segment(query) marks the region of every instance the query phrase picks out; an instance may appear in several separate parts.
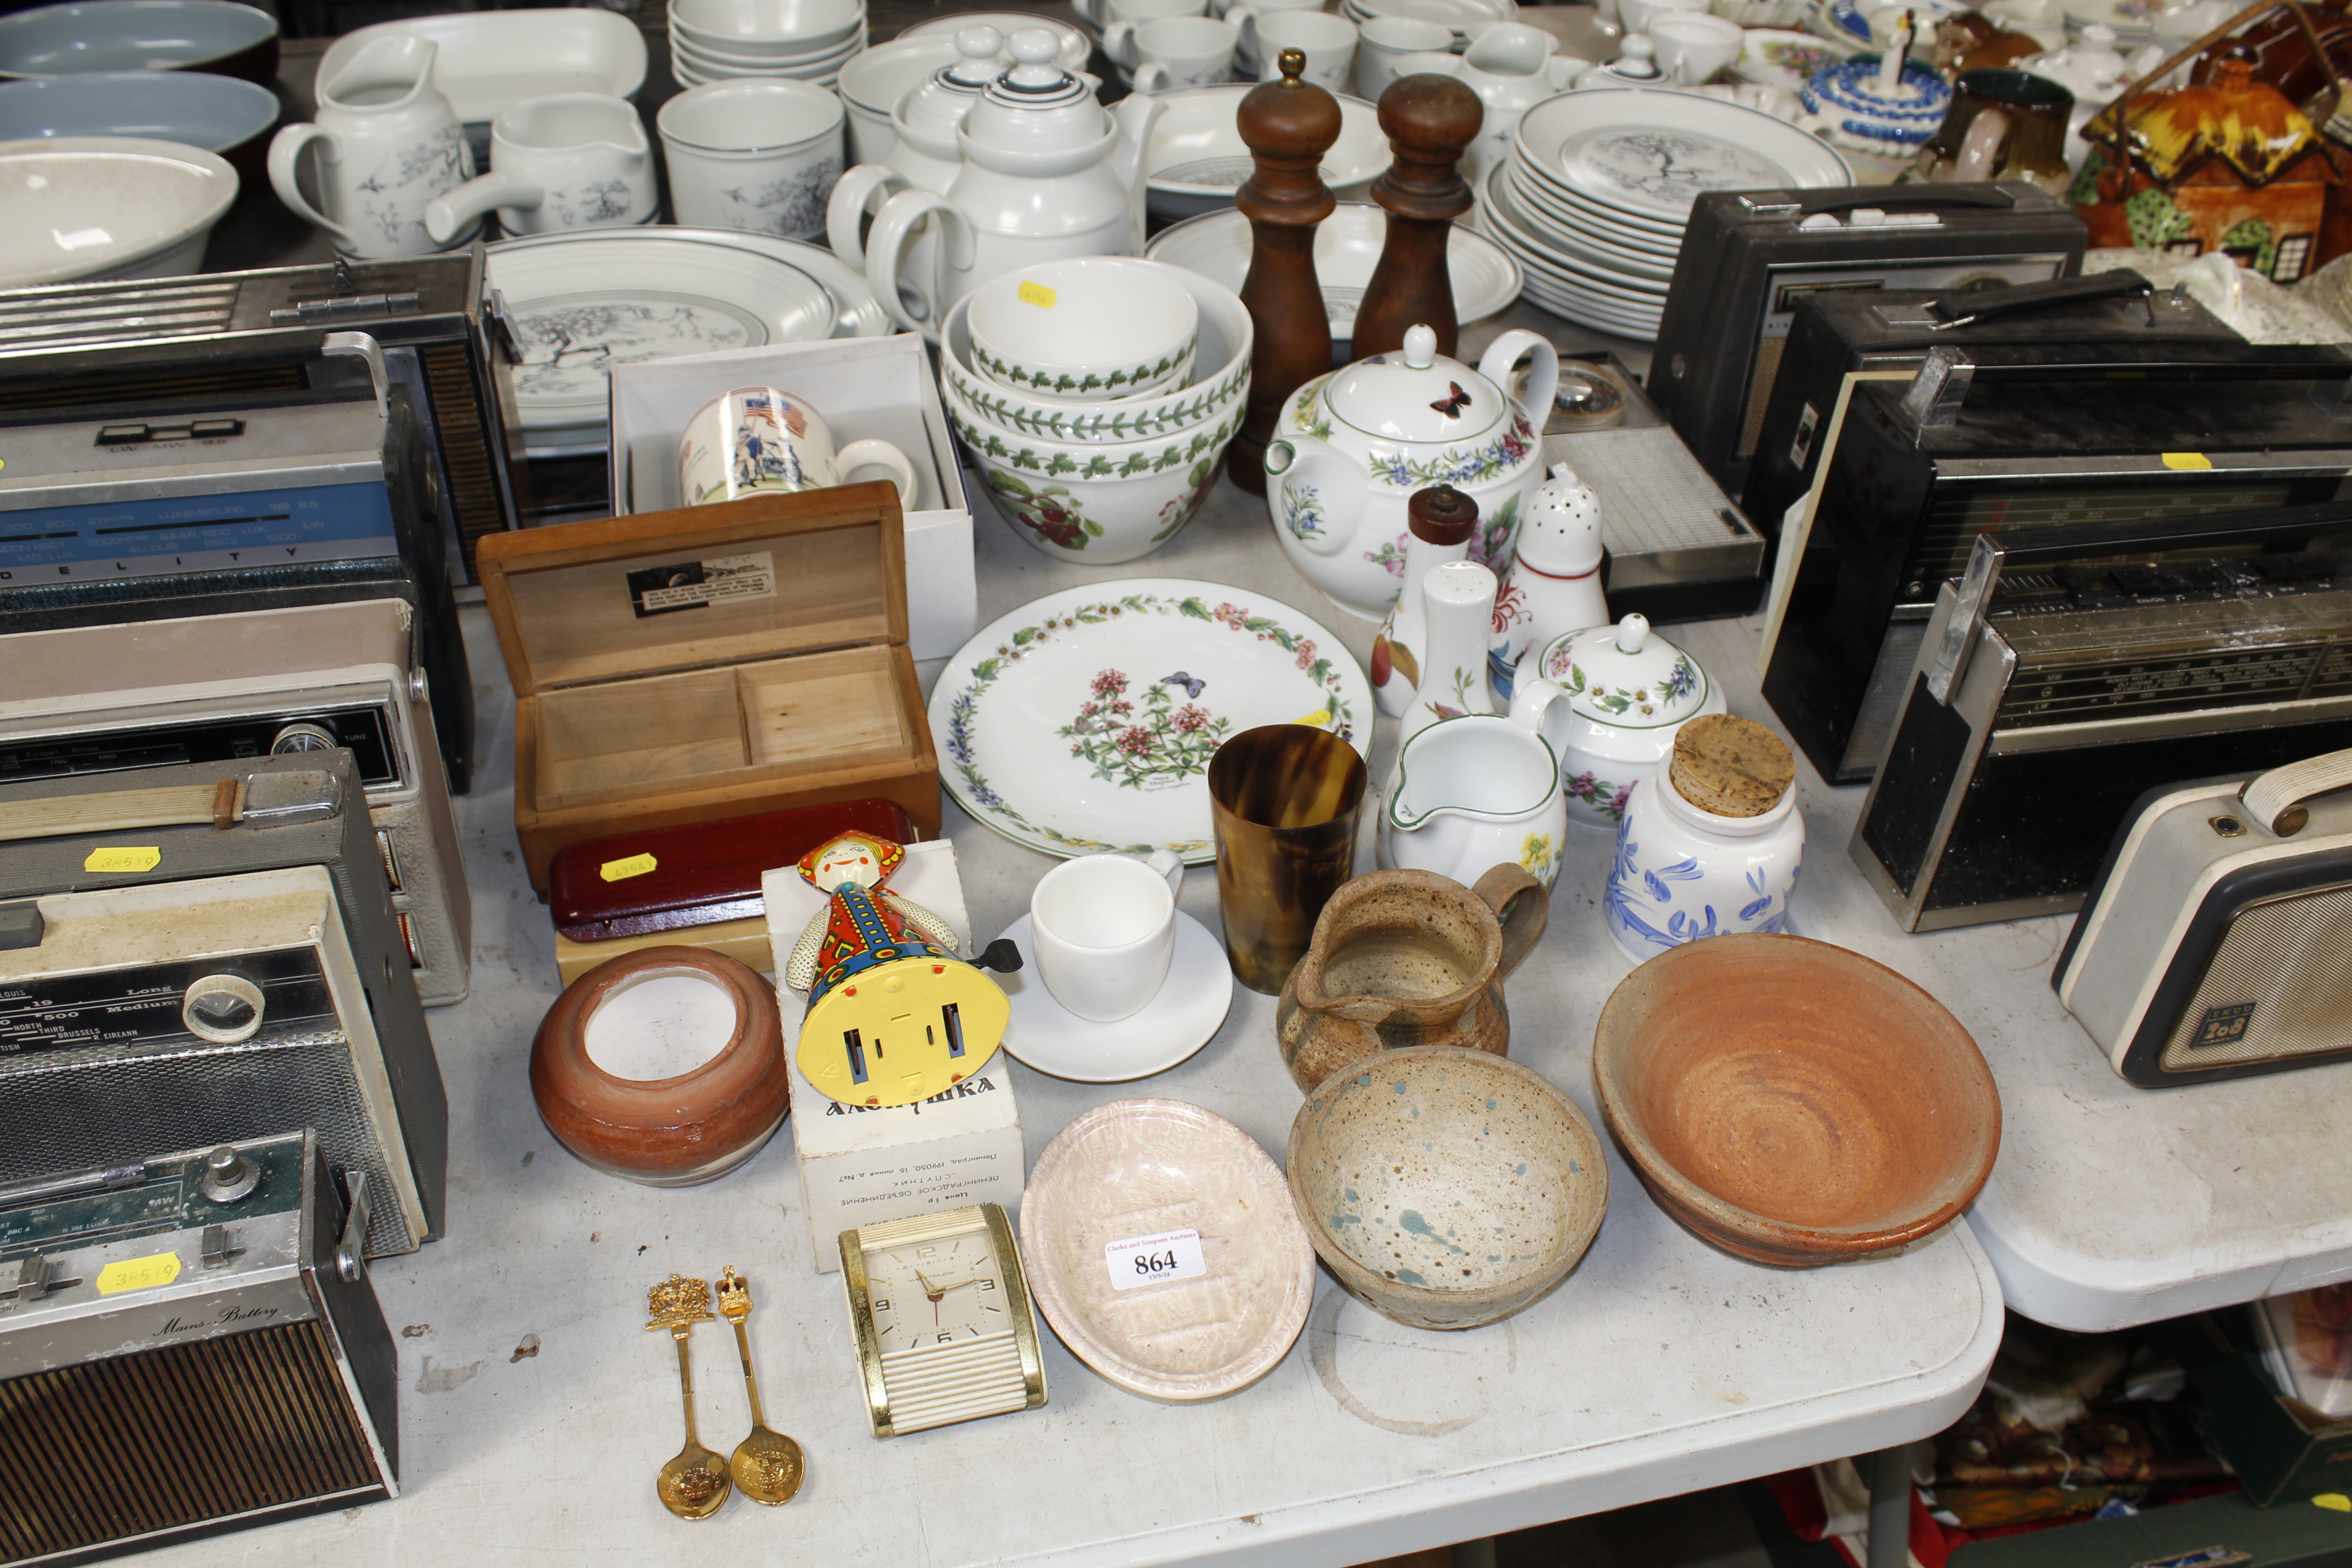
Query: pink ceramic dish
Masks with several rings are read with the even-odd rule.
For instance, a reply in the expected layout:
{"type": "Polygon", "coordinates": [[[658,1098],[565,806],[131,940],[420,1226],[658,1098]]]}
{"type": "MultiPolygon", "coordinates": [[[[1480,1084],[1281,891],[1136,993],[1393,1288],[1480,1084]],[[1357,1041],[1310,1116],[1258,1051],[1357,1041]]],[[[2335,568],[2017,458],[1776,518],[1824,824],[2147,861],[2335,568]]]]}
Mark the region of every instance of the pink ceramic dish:
{"type": "Polygon", "coordinates": [[[1315,1257],[1280,1168],[1245,1131],[1213,1112],[1176,1100],[1146,1097],[1106,1103],[1071,1121],[1044,1152],[1030,1174],[1021,1208],[1021,1244],[1033,1297],[1055,1331],[1071,1352],[1116,1386],[1164,1403],[1197,1403],[1230,1396],[1255,1383],[1283,1360],[1303,1326],[1315,1292],[1315,1257]]]}

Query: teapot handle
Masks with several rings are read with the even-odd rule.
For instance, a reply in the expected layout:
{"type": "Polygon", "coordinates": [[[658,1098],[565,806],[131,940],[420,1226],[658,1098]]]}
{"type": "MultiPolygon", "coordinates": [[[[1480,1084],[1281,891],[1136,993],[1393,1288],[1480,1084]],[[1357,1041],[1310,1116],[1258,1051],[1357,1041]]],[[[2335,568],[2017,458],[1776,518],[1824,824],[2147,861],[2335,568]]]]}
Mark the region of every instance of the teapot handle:
{"type": "Polygon", "coordinates": [[[1489,906],[1503,929],[1503,952],[1496,980],[1507,979],[1538,942],[1548,921],[1549,895],[1542,883],[1518,865],[1507,862],[1496,865],[1479,878],[1471,889],[1489,906]]]}
{"type": "Polygon", "coordinates": [[[941,272],[969,272],[975,263],[976,237],[971,220],[949,200],[933,193],[909,189],[892,196],[874,223],[866,237],[866,273],[870,289],[890,316],[906,330],[920,333],[929,342],[939,342],[939,324],[952,300],[933,298],[942,291],[940,279],[907,279],[901,274],[905,249],[914,226],[925,217],[937,213],[943,228],[940,247],[941,272]],[[908,295],[922,309],[921,321],[908,310],[908,295]]]}
{"type": "Polygon", "coordinates": [[[880,164],[858,164],[843,173],[829,199],[826,211],[826,241],[837,258],[856,272],[865,271],[866,248],[858,228],[877,194],[886,199],[909,187],[902,174],[880,164]]]}
{"type": "Polygon", "coordinates": [[[284,126],[270,142],[267,167],[273,188],[283,204],[299,216],[330,235],[346,253],[357,251],[357,242],[350,231],[313,208],[301,195],[296,175],[300,153],[313,140],[333,143],[333,133],[313,123],[302,122],[284,126]]]}
{"type": "Polygon", "coordinates": [[[1533,353],[1534,364],[1523,405],[1538,433],[1548,420],[1556,398],[1559,378],[1558,351],[1549,340],[1533,331],[1516,329],[1498,335],[1489,346],[1478,365],[1479,373],[1508,395],[1509,375],[1522,358],[1533,353]]]}

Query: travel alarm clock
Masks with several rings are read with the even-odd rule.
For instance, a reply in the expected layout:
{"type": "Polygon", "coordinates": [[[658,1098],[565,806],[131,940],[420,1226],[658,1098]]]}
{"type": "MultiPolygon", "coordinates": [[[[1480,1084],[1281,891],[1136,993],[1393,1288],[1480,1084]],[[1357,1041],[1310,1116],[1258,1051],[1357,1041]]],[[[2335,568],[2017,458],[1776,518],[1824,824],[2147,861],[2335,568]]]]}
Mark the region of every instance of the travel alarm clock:
{"type": "Polygon", "coordinates": [[[839,1237],[845,1293],[873,1432],[881,1438],[1041,1405],[1047,1398],[1036,1323],[1014,1238],[1003,1207],[992,1203],[842,1231],[839,1237]]]}

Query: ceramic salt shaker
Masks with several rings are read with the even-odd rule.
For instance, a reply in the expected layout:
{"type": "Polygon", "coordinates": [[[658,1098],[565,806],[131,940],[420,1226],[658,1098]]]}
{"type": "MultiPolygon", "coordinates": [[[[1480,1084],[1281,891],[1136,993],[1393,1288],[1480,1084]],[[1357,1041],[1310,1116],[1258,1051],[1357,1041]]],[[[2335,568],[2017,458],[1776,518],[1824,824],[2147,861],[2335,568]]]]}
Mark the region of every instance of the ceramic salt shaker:
{"type": "Polygon", "coordinates": [[[1606,624],[1610,617],[1598,574],[1603,555],[1598,500],[1568,464],[1555,464],[1525,513],[1511,562],[1498,588],[1489,653],[1489,674],[1496,698],[1507,701],[1512,695],[1517,666],[1526,654],[1572,630],[1606,624]]]}
{"type": "Polygon", "coordinates": [[[1427,647],[1426,617],[1421,587],[1430,570],[1447,562],[1465,560],[1476,531],[1479,511],[1476,500],[1446,484],[1416,491],[1408,502],[1408,537],[1400,593],[1374,640],[1370,668],[1377,702],[1382,714],[1400,717],[1412,705],[1427,647]]]}
{"type": "Polygon", "coordinates": [[[1793,758],[1787,746],[1759,723],[1733,716],[1711,713],[1690,721],[1677,733],[1669,763],[1637,783],[1622,816],[1603,900],[1604,918],[1620,948],[1639,962],[1693,939],[1722,934],[1782,931],[1799,877],[1805,835],[1796,806],[1793,758]]]}
{"type": "Polygon", "coordinates": [[[1486,653],[1497,584],[1494,573],[1475,561],[1458,560],[1435,565],[1422,581],[1427,646],[1413,699],[1401,720],[1399,749],[1428,725],[1467,713],[1490,714],[1496,711],[1487,684],[1486,653]]]}

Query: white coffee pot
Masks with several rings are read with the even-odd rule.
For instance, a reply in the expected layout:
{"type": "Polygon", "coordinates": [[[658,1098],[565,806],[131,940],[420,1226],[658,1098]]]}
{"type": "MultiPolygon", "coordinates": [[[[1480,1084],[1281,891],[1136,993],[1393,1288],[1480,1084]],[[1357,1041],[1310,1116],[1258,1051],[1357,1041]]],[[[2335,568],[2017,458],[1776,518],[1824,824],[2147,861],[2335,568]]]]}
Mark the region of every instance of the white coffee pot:
{"type": "MultiPolygon", "coordinates": [[[[425,228],[425,209],[437,198],[463,184],[475,174],[471,153],[457,114],[433,81],[437,46],[430,37],[390,32],[368,42],[318,92],[317,121],[282,127],[271,142],[268,163],[272,187],[289,208],[327,233],[343,255],[371,258],[426,255],[441,248],[425,228]],[[297,174],[301,151],[316,143],[317,207],[299,190],[297,174]]],[[[452,244],[470,238],[470,231],[452,236],[452,244]]]]}
{"type": "Polygon", "coordinates": [[[1043,27],[1015,31],[1009,47],[1016,64],[987,86],[955,132],[961,166],[945,193],[909,189],[892,196],[873,224],[866,241],[866,273],[872,290],[900,325],[934,342],[947,310],[982,280],[1034,262],[1067,257],[1139,254],[1143,239],[1141,156],[1164,100],[1133,93],[1112,110],[1101,107],[1085,79],[1054,62],[1058,40],[1043,27]],[[915,266],[908,242],[919,225],[934,216],[940,234],[932,265],[915,266]]]}

